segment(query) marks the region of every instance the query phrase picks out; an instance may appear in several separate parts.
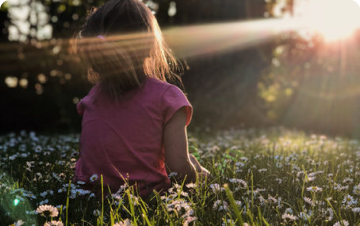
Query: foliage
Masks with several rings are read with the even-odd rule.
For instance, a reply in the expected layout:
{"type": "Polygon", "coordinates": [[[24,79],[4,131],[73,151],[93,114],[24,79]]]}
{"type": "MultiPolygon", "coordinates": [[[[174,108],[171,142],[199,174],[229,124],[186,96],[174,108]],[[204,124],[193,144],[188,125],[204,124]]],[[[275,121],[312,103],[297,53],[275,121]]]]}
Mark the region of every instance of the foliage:
{"type": "MultiPolygon", "coordinates": [[[[72,183],[74,165],[78,154],[78,144],[79,134],[49,136],[23,131],[19,134],[11,133],[0,137],[0,157],[1,172],[0,201],[1,205],[0,218],[2,225],[19,224],[24,221],[24,225],[42,225],[46,222],[67,225],[131,225],[160,225],[238,225],[242,222],[251,225],[356,225],[360,223],[359,209],[360,182],[359,180],[360,170],[357,163],[360,157],[360,141],[341,138],[330,138],[319,135],[309,135],[302,132],[286,130],[281,127],[265,130],[234,130],[220,131],[212,135],[204,133],[191,134],[189,141],[189,149],[212,174],[211,179],[193,184],[174,183],[167,195],[153,194],[147,201],[137,197],[131,187],[125,186],[111,196],[105,197],[103,203],[101,198],[90,191],[80,189],[79,184],[72,183]],[[40,205],[50,205],[58,208],[58,212],[42,216],[39,211],[52,208],[40,205]]],[[[101,176],[92,178],[101,187],[101,176]]]]}

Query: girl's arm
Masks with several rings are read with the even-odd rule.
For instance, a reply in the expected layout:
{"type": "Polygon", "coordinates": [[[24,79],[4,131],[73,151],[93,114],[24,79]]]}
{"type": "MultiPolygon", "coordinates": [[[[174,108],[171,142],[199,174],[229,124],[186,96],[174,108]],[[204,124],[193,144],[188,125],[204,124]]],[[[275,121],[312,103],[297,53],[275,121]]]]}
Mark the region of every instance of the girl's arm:
{"type": "Polygon", "coordinates": [[[196,182],[197,176],[197,171],[195,167],[192,163],[189,155],[188,146],[186,124],[187,117],[185,107],[183,107],[176,112],[167,123],[164,130],[164,139],[165,159],[165,163],[168,168],[170,172],[175,172],[179,174],[179,179],[183,179],[186,176],[188,182],[196,182]]]}
{"type": "Polygon", "coordinates": [[[195,168],[199,175],[200,174],[202,176],[209,176],[210,174],[210,172],[205,168],[201,166],[201,165],[195,157],[196,156],[194,156],[190,154],[190,160],[192,164],[193,164],[195,168]]]}

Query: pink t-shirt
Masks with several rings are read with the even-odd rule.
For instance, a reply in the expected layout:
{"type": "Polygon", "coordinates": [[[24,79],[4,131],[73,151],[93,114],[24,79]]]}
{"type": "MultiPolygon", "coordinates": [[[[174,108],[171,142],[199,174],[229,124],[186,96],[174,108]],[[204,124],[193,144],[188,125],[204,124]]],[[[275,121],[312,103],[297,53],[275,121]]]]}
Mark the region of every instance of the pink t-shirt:
{"type": "Polygon", "coordinates": [[[163,139],[164,126],[177,110],[185,106],[187,113],[187,126],[191,121],[193,109],[185,95],[178,87],[154,78],[146,78],[144,88],[131,91],[125,94],[125,100],[121,100],[118,104],[113,103],[110,99],[101,89],[98,82],[90,91],[76,106],[79,114],[83,116],[80,140],[80,156],[76,163],[74,181],[82,181],[91,185],[90,178],[93,174],[103,175],[104,185],[109,185],[112,192],[116,192],[124,182],[122,177],[127,178],[131,184],[137,183],[140,195],[145,197],[155,189],[158,192],[166,190],[170,187],[170,181],[166,172],[163,139]]]}

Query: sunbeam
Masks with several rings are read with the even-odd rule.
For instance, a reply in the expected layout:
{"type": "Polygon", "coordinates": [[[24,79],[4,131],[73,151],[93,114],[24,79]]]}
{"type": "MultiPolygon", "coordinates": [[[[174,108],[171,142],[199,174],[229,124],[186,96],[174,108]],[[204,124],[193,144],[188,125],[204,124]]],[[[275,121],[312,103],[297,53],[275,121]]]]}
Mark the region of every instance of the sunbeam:
{"type": "Polygon", "coordinates": [[[179,57],[193,57],[208,54],[219,53],[234,50],[238,50],[253,46],[270,40],[276,36],[284,32],[296,29],[302,27],[298,20],[287,18],[289,19],[265,19],[242,22],[219,23],[215,24],[177,27],[167,29],[163,32],[165,39],[169,45],[179,57]]]}
{"type": "MultiPolygon", "coordinates": [[[[286,19],[263,19],[250,21],[232,22],[189,26],[177,27],[173,27],[163,30],[164,39],[178,58],[195,57],[207,54],[212,54],[235,50],[239,50],[253,46],[270,40],[276,36],[284,32],[296,29],[302,27],[298,20],[288,18],[286,19]]],[[[139,34],[128,34],[126,35],[118,35],[105,38],[107,41],[116,42],[116,46],[133,46],[140,51],[149,47],[145,44],[150,40],[145,40],[146,36],[139,34]]],[[[65,39],[38,41],[33,44],[41,48],[53,48],[60,45],[62,49],[67,49],[67,52],[74,53],[74,38],[69,39],[65,39]]],[[[9,66],[8,61],[11,59],[16,59],[17,55],[15,50],[19,48],[18,43],[7,43],[5,44],[0,44],[0,61],[9,66]]],[[[41,57],[39,52],[27,52],[26,57],[36,58],[41,57]]],[[[86,38],[86,40],[81,40],[83,44],[93,45],[92,44],[96,38],[86,38]]]]}

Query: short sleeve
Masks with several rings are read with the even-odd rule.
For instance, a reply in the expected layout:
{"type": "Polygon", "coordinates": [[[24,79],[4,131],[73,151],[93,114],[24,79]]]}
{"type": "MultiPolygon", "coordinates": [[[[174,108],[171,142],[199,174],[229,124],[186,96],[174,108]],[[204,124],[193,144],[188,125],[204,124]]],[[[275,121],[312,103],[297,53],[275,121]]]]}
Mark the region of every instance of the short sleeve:
{"type": "Polygon", "coordinates": [[[80,100],[76,105],[76,107],[77,111],[80,116],[83,116],[84,110],[84,108],[82,104],[82,100],[80,100]]]}
{"type": "Polygon", "coordinates": [[[186,126],[188,126],[189,125],[192,118],[193,111],[193,107],[192,106],[185,95],[177,86],[171,85],[171,87],[166,90],[163,95],[161,104],[164,111],[164,125],[168,122],[175,113],[176,112],[183,107],[186,107],[187,119],[186,126]]]}

